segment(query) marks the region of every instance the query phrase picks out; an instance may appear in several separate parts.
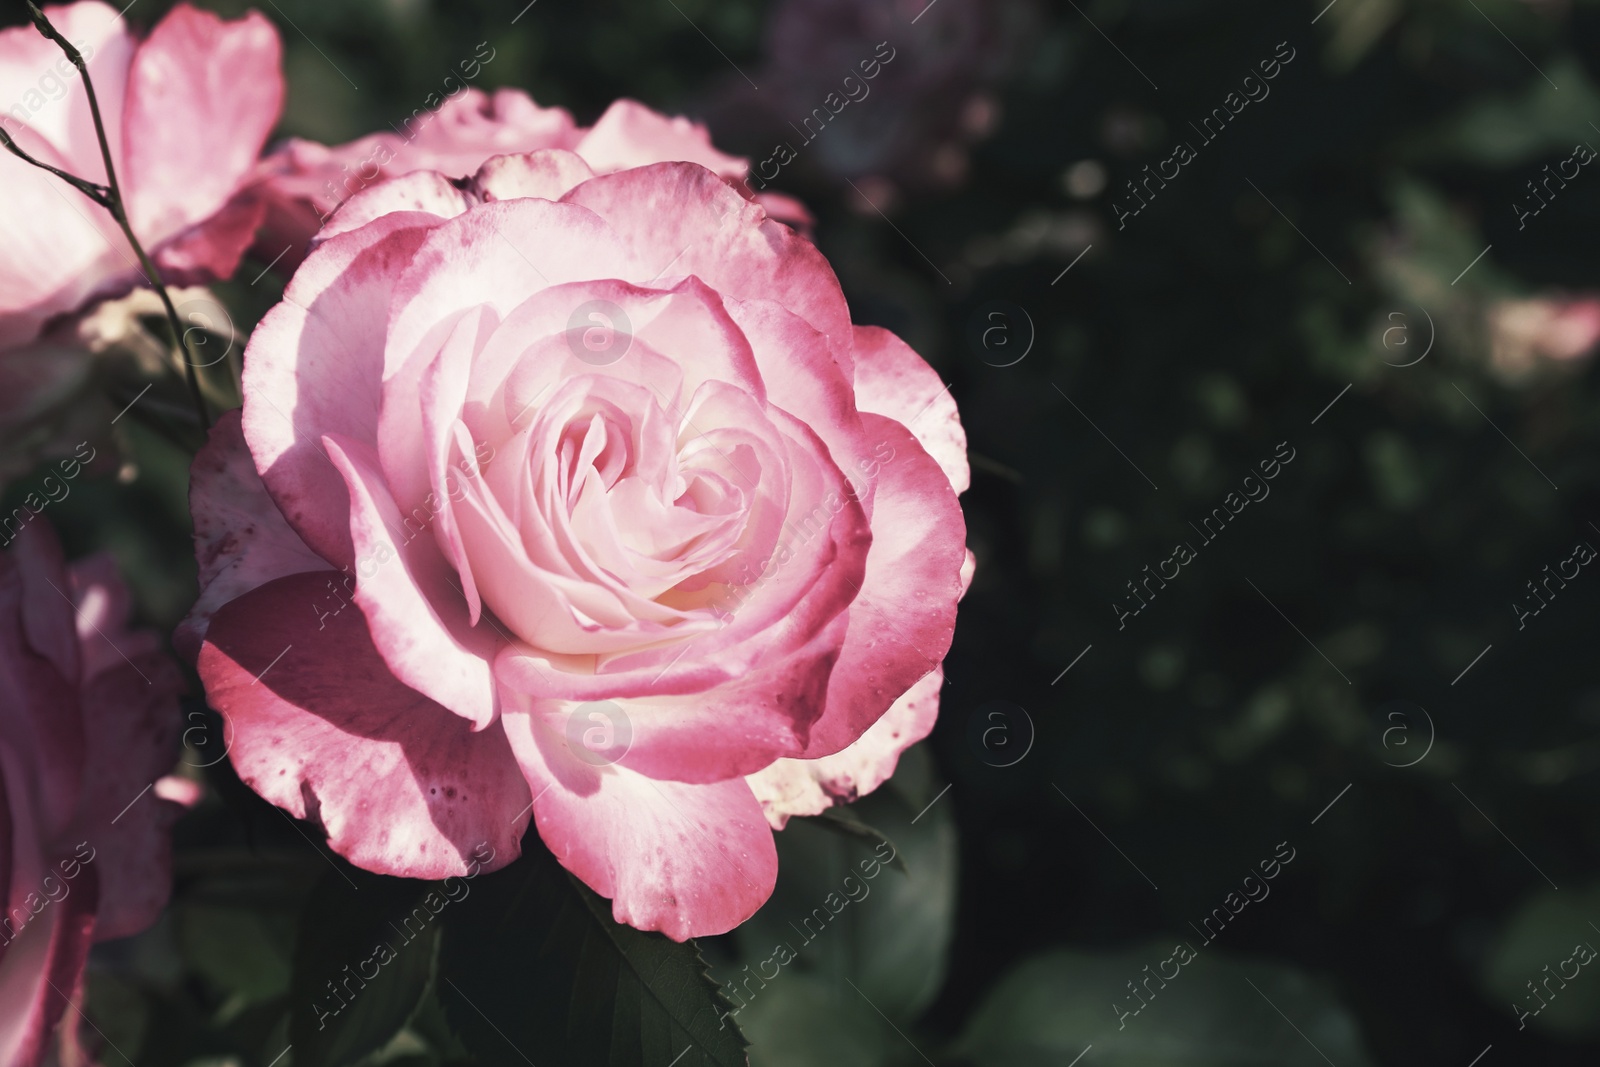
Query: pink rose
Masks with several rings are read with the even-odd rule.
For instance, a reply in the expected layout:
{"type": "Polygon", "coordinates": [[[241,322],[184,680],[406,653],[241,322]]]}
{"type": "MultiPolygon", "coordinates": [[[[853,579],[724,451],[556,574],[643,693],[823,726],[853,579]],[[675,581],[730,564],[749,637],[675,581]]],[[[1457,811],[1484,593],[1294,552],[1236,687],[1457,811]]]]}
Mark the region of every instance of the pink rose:
{"type": "MultiPolygon", "coordinates": [[[[258,169],[258,190],[269,206],[259,243],[264,259],[285,253],[282,264],[298,265],[314,235],[335,209],[353,196],[387,180],[422,171],[436,171],[452,179],[470,176],[492,156],[548,149],[573,150],[594,173],[606,173],[657,162],[697,162],[742,187],[749,170],[747,161],[716,150],[705,127],[684,117],[667,117],[626,98],[613,103],[592,128],[580,128],[565,109],[539,107],[525,92],[500,88],[491,97],[475,88],[458,89],[456,93],[416,110],[389,132],[377,133],[334,147],[292,138],[263,158],[258,169]]],[[[774,195],[760,199],[775,217],[800,227],[810,225],[810,215],[793,199],[774,195]]]]}
{"type": "MultiPolygon", "coordinates": [[[[237,198],[278,115],[283,94],[279,38],[270,23],[256,12],[230,23],[181,3],[142,41],[135,40],[114,7],[93,0],[44,10],[59,32],[79,49],[89,65],[132,229],[170,282],[230,275],[260,222],[262,205],[237,198]]],[[[0,349],[29,340],[54,316],[74,311],[93,298],[128,290],[142,278],[135,257],[109,213],[59,179],[4,151],[0,153],[0,349]]],[[[0,118],[18,144],[34,157],[86,180],[105,183],[105,171],[81,77],[57,46],[28,25],[0,31],[0,118]]]]}
{"type": "Polygon", "coordinates": [[[1487,312],[1492,361],[1497,368],[1513,375],[1528,371],[1540,360],[1571,362],[1589,354],[1600,341],[1600,297],[1587,296],[1571,298],[1537,298],[1498,301],[1487,312]]]}
{"type": "Polygon", "coordinates": [[[90,942],[132,935],[152,924],[164,905],[170,889],[170,823],[180,807],[164,797],[180,794],[177,780],[160,778],[176,760],[182,680],[154,633],[127,629],[128,597],[110,557],[95,557],[67,567],[45,519],[33,517],[0,556],[0,895],[6,910],[0,917],[0,1062],[12,1067],[38,1065],[78,985],[90,942]]]}
{"type": "Polygon", "coordinates": [[[334,849],[368,870],[428,879],[464,873],[471,849],[487,843],[502,864],[516,857],[528,818],[565,867],[612,901],[617,919],[679,939],[730,930],[768,898],[777,872],[772,826],[874,788],[934,722],[940,669],[969,572],[958,493],[968,484],[965,442],[953,400],[933,370],[889,331],[852,325],[837,279],[817,249],[698,164],[662,163],[596,176],[576,153],[552,150],[490,160],[463,189],[435,172],[413,174],[363,192],[342,209],[248,345],[243,416],[224,419],[194,467],[191,495],[204,594],[180,635],[234,737],[231,753],[240,776],[273,804],[322,824],[334,849]]]}

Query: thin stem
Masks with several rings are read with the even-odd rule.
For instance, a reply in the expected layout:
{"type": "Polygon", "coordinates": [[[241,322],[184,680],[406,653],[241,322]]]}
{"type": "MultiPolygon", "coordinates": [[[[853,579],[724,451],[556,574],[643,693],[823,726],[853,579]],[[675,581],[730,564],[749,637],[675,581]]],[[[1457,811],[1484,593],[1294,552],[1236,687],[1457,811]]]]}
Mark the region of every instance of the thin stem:
{"type": "Polygon", "coordinates": [[[27,163],[56,175],[83,193],[102,207],[110,208],[109,190],[104,186],[84,180],[37,159],[17,145],[5,128],[0,125],[0,144],[27,163]]]}
{"type": "MultiPolygon", "coordinates": [[[[129,223],[95,90],[85,61],[77,49],[56,30],[34,0],[26,0],[32,20],[40,33],[59,47],[79,71],[85,88],[106,173],[107,184],[103,187],[107,195],[98,197],[86,190],[86,194],[104,205],[118,224],[136,255],[146,278],[162,301],[175,347],[183,358],[186,378],[202,429],[208,432],[211,424],[195,365],[177,312],[159,272],[135,235],[129,223]]],[[[4,145],[21,157],[58,175],[80,189],[92,184],[73,178],[26,155],[6,136],[4,145]]]]}
{"type": "Polygon", "coordinates": [[[209,433],[211,423],[201,388],[196,367],[180,319],[166,287],[153,263],[134,235],[120,201],[116,201],[111,212],[137,255],[147,278],[162,301],[176,348],[183,360],[186,380],[203,431],[209,433]]]}

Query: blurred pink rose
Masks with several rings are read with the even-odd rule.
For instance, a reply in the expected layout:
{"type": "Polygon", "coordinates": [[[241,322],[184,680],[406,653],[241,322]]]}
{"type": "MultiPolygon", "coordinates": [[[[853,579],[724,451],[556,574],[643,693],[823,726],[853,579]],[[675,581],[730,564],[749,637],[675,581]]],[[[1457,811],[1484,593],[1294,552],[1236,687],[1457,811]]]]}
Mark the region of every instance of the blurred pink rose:
{"type": "MultiPolygon", "coordinates": [[[[492,156],[548,149],[573,150],[594,173],[607,173],[655,162],[681,161],[701,164],[728,181],[742,184],[748,173],[748,161],[716,150],[705,127],[684,117],[667,117],[631,100],[616,100],[590,129],[579,127],[564,108],[541,108],[525,92],[500,88],[492,96],[467,87],[414,112],[394,128],[334,147],[292,138],[266,155],[258,169],[259,190],[269,206],[259,245],[265,259],[286,251],[282,264],[293,266],[302,260],[312,238],[336,208],[353,196],[384,181],[419,171],[435,171],[453,179],[470,176],[492,156]]],[[[774,196],[765,205],[775,217],[800,227],[809,225],[810,217],[796,200],[774,196]]]]}
{"type": "Polygon", "coordinates": [[[1563,362],[1575,360],[1590,353],[1600,340],[1600,295],[1578,298],[1540,298],[1500,301],[1490,307],[1488,319],[1492,361],[1498,369],[1515,374],[1531,369],[1539,359],[1563,362]]]}
{"type": "Polygon", "coordinates": [[[723,136],[757,146],[752,180],[758,189],[770,182],[793,184],[790,166],[843,187],[849,205],[870,216],[876,207],[892,214],[901,193],[924,193],[959,186],[967,177],[972,147],[992,135],[1000,124],[999,87],[1017,68],[1029,42],[1038,36],[1038,11],[1034,0],[987,0],[981,3],[942,3],[925,0],[775,0],[763,34],[763,64],[753,76],[762,89],[754,93],[743,77],[730,74],[712,97],[708,116],[723,136]],[[847,188],[854,181],[866,199],[847,188]]]}
{"type": "Polygon", "coordinates": [[[679,939],[730,930],[768,899],[777,872],[772,826],[874,788],[934,722],[941,666],[970,569],[957,493],[968,485],[965,439],[953,400],[933,370],[889,331],[853,325],[836,277],[817,249],[698,164],[662,163],[599,176],[574,152],[549,150],[491,160],[469,183],[421,172],[370,189],[345,204],[247,349],[243,416],[224,419],[194,466],[191,495],[204,595],[179,634],[233,734],[232,758],[241,777],[271,802],[323,825],[333,848],[366,869],[419,878],[461,874],[480,843],[509,863],[532,816],[545,843],[568,869],[612,901],[617,919],[679,939]]]}
{"type": "Polygon", "coordinates": [[[110,557],[95,557],[66,567],[45,518],[6,529],[14,547],[0,556],[0,891],[7,911],[0,918],[0,1062],[10,1067],[32,1067],[41,1061],[70,998],[75,996],[91,942],[131,935],[154,923],[170,891],[170,824],[179,809],[163,776],[176,762],[182,680],[154,633],[127,628],[128,597],[110,557]]]}
{"type": "MultiPolygon", "coordinates": [[[[169,282],[183,283],[231,274],[260,222],[263,205],[239,196],[279,111],[283,95],[279,38],[270,23],[256,12],[232,22],[180,3],[141,41],[134,38],[114,7],[93,0],[44,10],[57,29],[83,53],[90,69],[132,228],[169,282]]],[[[10,347],[37,336],[50,318],[76,310],[93,298],[129,290],[141,276],[135,258],[109,213],[57,178],[0,150],[0,348],[10,347]]],[[[29,25],[0,31],[0,120],[21,147],[40,160],[85,179],[103,184],[106,176],[82,80],[60,49],[29,25]]]]}

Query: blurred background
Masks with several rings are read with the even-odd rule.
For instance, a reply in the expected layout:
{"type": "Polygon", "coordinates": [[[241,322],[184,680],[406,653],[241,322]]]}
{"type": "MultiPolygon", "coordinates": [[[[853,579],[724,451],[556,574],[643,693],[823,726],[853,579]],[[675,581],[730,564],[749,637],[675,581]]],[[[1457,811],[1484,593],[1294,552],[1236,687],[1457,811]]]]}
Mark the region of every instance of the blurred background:
{"type": "MultiPolygon", "coordinates": [[[[1584,565],[1600,544],[1600,259],[1600,170],[1600,4],[1569,0],[745,0],[265,0],[285,39],[289,100],[280,132],[335,144],[400,122],[486,41],[480,87],[516,86],[590,124],[619,95],[709,123],[716,146],[761,165],[791,147],[770,187],[803,200],[859,321],[895,329],[948,381],[969,435],[974,484],[963,499],[978,575],[962,607],[937,728],[887,787],[851,808],[894,843],[905,869],[886,869],[770,982],[747,980],[873,846],[811,819],[782,833],[779,892],[750,925],[701,949],[746,1005],[737,1016],[757,1065],[1131,1065],[1592,1064],[1600,1045],[1600,976],[1583,965],[1600,943],[1600,680],[1595,671],[1600,578],[1584,565]],[[809,141],[800,124],[864,61],[893,52],[877,79],[809,141]]],[[[91,981],[89,1015],[139,1064],[254,1063],[288,996],[297,923],[322,865],[291,825],[237,783],[223,760],[204,769],[217,795],[181,825],[177,895],[161,927],[101,954],[91,981]]],[[[127,569],[145,619],[170,630],[195,595],[184,498],[188,454],[131,419],[53,517],[73,555],[108,547],[127,569]]],[[[241,338],[283,289],[263,261],[217,289],[241,338]]],[[[219,722],[192,698],[191,764],[220,759],[219,722]]],[[[5,510],[30,489],[30,472],[10,470],[5,510]]],[[[149,26],[169,5],[143,0],[127,16],[149,26]]]]}

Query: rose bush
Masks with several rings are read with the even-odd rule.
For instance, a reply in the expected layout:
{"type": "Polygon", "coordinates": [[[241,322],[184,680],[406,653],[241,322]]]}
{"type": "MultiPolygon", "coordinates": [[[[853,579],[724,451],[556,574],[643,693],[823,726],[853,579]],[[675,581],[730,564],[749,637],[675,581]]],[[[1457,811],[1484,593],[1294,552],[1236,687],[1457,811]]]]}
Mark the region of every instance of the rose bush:
{"type": "MultiPolygon", "coordinates": [[[[67,566],[44,519],[35,519],[22,530],[10,551],[0,554],[0,901],[0,1064],[29,1067],[41,1061],[79,983],[90,942],[128,936],[154,923],[170,892],[170,825],[188,794],[187,782],[162,777],[176,761],[182,680],[155,633],[128,629],[129,598],[110,557],[96,557],[67,566]]],[[[75,1027],[68,1027],[62,1040],[75,1041],[75,1027]]]]}
{"type": "MultiPolygon", "coordinates": [[[[597,174],[658,162],[698,162],[743,189],[749,162],[716,150],[705,127],[684,117],[668,117],[629,99],[615,101],[592,127],[580,127],[565,109],[540,107],[525,92],[503,87],[491,95],[457,82],[457,90],[441,98],[435,93],[393,132],[383,131],[334,147],[292,137],[265,155],[258,167],[255,190],[268,209],[260,240],[263,258],[285,255],[281,263],[297,266],[316,233],[338,207],[353,196],[382,182],[420,171],[436,171],[452,178],[468,178],[493,156],[547,149],[572,150],[597,174]]],[[[774,217],[803,228],[811,217],[796,200],[777,194],[765,194],[758,198],[774,217]]]]}
{"type": "Polygon", "coordinates": [[[225,419],[195,463],[190,491],[204,594],[179,635],[232,731],[234,767],[267,800],[324,826],[333,848],[366,869],[417,878],[461,874],[468,850],[485,841],[509,863],[532,814],[543,840],[567,868],[613,902],[617,919],[679,939],[733,928],[770,895],[777,865],[771,826],[878,785],[902,749],[932,728],[943,659],[969,569],[957,493],[968,484],[964,440],[954,403],[933,370],[889,331],[852,325],[838,282],[820,252],[699,164],[664,163],[596,176],[576,153],[553,150],[493,158],[466,184],[424,171],[363,191],[338,212],[247,348],[243,416],[225,419]]]}
{"type": "MultiPolygon", "coordinates": [[[[90,69],[131,227],[170,283],[230,276],[260,223],[266,205],[243,192],[284,98],[278,35],[266,18],[253,12],[232,23],[180,3],[141,41],[134,39],[116,9],[94,0],[44,10],[56,29],[82,53],[90,69]]],[[[136,258],[110,214],[64,182],[7,152],[0,152],[0,248],[0,350],[32,340],[52,318],[77,310],[94,298],[126,291],[142,278],[136,258]]],[[[83,81],[60,49],[29,25],[0,31],[0,121],[19,146],[40,161],[97,184],[107,179],[83,81]]]]}

